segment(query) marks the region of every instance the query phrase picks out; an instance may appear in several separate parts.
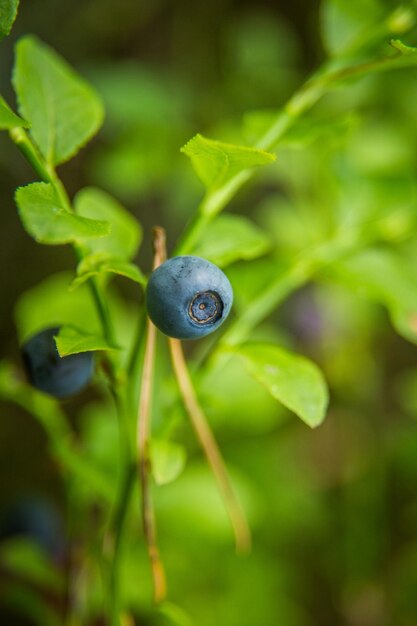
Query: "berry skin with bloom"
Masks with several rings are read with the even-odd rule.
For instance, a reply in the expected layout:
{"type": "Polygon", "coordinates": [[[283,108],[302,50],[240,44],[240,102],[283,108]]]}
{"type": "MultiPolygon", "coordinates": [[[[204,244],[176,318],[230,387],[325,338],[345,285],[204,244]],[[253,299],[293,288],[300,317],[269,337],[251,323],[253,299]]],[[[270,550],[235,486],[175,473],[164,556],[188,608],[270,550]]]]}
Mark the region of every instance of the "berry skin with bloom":
{"type": "Polygon", "coordinates": [[[233,300],[233,292],[230,282],[222,270],[212,263],[202,258],[194,256],[177,256],[168,260],[153,271],[148,282],[146,293],[146,298],[148,313],[153,323],[165,334],[171,337],[181,339],[197,339],[205,336],[216,330],[226,319],[230,311],[233,300]]]}
{"type": "Polygon", "coordinates": [[[29,381],[37,389],[57,398],[66,398],[76,394],[86,387],[92,378],[94,366],[93,353],[88,352],[70,355],[63,357],[59,356],[54,337],[59,333],[60,327],[51,327],[43,330],[30,338],[22,347],[22,356],[29,381]]]}

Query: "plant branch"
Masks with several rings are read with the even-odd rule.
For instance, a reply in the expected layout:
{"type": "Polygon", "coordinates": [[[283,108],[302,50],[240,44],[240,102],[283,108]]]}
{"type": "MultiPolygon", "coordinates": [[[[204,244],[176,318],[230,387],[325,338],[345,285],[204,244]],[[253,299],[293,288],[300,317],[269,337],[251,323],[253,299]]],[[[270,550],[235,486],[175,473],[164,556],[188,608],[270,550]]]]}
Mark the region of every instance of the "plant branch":
{"type": "Polygon", "coordinates": [[[178,339],[169,338],[169,342],[173,366],[184,403],[194,429],[218,484],[221,493],[234,530],[237,552],[246,552],[250,550],[251,542],[251,533],[245,515],[235,494],[222,456],[204,413],[198,401],[187,367],[181,343],[178,339]]]}
{"type": "Polygon", "coordinates": [[[28,162],[43,181],[53,184],[51,174],[42,157],[37,149],[29,137],[28,133],[22,127],[17,127],[10,129],[9,134],[10,138],[28,162]]]}
{"type": "MultiPolygon", "coordinates": [[[[287,103],[284,108],[279,111],[270,126],[253,147],[263,150],[271,150],[275,148],[285,134],[302,115],[313,107],[322,97],[330,87],[344,80],[362,76],[369,72],[384,70],[404,56],[397,50],[397,54],[376,59],[341,68],[331,61],[326,61],[294,94],[287,103]]],[[[194,248],[204,230],[214,218],[233,198],[245,183],[255,175],[255,169],[241,171],[217,190],[206,194],[189,224],[175,250],[176,255],[191,254],[194,248]]]]}
{"type": "MultiPolygon", "coordinates": [[[[198,241],[200,236],[218,213],[222,211],[233,198],[245,183],[249,181],[254,175],[254,170],[245,170],[237,174],[217,190],[206,195],[201,202],[196,213],[190,223],[175,250],[176,255],[190,254],[198,241]]],[[[315,102],[322,95],[314,92],[314,99],[312,91],[307,98],[303,99],[302,106],[291,108],[291,104],[301,94],[297,92],[288,104],[286,108],[279,112],[271,126],[263,135],[255,147],[264,150],[272,149],[300,115],[305,110],[315,102]]]]}
{"type": "MultiPolygon", "coordinates": [[[[120,612],[119,601],[118,568],[120,557],[120,550],[129,504],[134,482],[132,478],[136,475],[132,470],[134,454],[130,442],[130,435],[127,419],[125,399],[120,386],[120,381],[117,374],[115,363],[111,357],[106,354],[107,373],[109,378],[110,391],[114,399],[119,419],[119,423],[121,447],[121,463],[127,462],[122,471],[119,495],[116,502],[115,512],[110,521],[110,530],[105,539],[105,549],[107,544],[110,548],[109,595],[111,625],[119,626],[119,616],[120,612]]],[[[73,212],[72,205],[64,186],[52,165],[47,163],[28,134],[21,128],[15,128],[10,131],[11,138],[23,155],[43,181],[52,185],[63,207],[68,211],[73,212]]],[[[113,325],[107,301],[97,279],[93,278],[88,281],[89,288],[97,310],[105,337],[109,343],[115,344],[115,337],[113,325]]],[[[81,460],[75,455],[70,446],[61,442],[56,446],[58,456],[61,461],[95,483],[108,498],[109,496],[107,486],[88,464],[82,464],[81,460]]],[[[81,245],[75,245],[74,249],[78,262],[82,259],[85,253],[81,245]]]]}
{"type": "MultiPolygon", "coordinates": [[[[148,318],[147,327],[147,335],[145,349],[143,370],[138,412],[138,421],[137,440],[139,456],[139,479],[142,496],[142,513],[144,533],[151,565],[154,585],[154,602],[160,602],[166,597],[166,583],[165,574],[158,547],[155,518],[150,487],[151,462],[150,458],[149,443],[151,427],[151,407],[156,336],[156,328],[148,318]]],[[[157,268],[165,259],[165,232],[157,226],[154,230],[154,258],[153,269],[157,268]]]]}
{"type": "Polygon", "coordinates": [[[96,278],[92,277],[88,282],[92,296],[95,302],[96,306],[102,326],[105,339],[113,346],[116,342],[114,329],[107,301],[101,292],[101,290],[96,278]]]}

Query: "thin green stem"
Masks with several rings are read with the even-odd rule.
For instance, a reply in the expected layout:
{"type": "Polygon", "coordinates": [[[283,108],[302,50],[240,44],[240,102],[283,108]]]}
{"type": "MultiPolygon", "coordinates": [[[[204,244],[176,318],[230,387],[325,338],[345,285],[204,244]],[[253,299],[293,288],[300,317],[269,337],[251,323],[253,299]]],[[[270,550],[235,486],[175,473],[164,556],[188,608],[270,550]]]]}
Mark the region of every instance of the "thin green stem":
{"type": "Polygon", "coordinates": [[[90,289],[101,321],[104,334],[105,337],[108,342],[113,345],[116,343],[115,338],[115,334],[108,303],[101,290],[97,280],[94,277],[89,280],[90,289]]]}
{"type": "Polygon", "coordinates": [[[194,249],[205,229],[211,222],[211,217],[205,214],[202,209],[204,201],[204,199],[190,221],[182,238],[174,250],[174,256],[190,254],[194,249]]]}
{"type": "Polygon", "coordinates": [[[10,128],[9,135],[11,139],[34,170],[44,182],[54,183],[50,172],[47,166],[35,145],[33,143],[24,129],[20,127],[10,128]]]}
{"type": "Polygon", "coordinates": [[[25,158],[39,176],[42,181],[52,184],[66,209],[72,210],[70,201],[66,191],[53,166],[47,163],[44,159],[26,131],[20,127],[10,128],[9,135],[10,137],[25,158]]]}

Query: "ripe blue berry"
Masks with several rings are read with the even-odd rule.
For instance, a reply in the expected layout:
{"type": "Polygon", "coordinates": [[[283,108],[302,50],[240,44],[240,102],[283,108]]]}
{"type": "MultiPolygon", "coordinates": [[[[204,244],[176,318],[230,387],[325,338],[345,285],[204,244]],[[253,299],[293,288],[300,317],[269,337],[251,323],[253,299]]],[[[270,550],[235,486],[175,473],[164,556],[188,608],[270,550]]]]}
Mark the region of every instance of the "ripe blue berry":
{"type": "Polygon", "coordinates": [[[52,558],[59,558],[64,555],[65,545],[65,534],[62,521],[57,510],[49,500],[37,494],[33,493],[26,495],[20,496],[12,501],[9,506],[4,507],[0,519],[0,540],[16,537],[26,538],[38,543],[52,558]]]}
{"type": "Polygon", "coordinates": [[[214,331],[224,322],[230,311],[233,300],[233,292],[229,281],[223,272],[214,264],[204,259],[193,256],[178,256],[170,259],[157,268],[151,275],[147,286],[146,297],[148,313],[153,323],[166,335],[180,339],[194,339],[202,337],[214,331]]]}
{"type": "Polygon", "coordinates": [[[75,394],[87,386],[93,374],[93,353],[87,352],[61,357],[58,352],[54,337],[59,333],[59,326],[43,330],[32,337],[22,346],[22,356],[29,380],[34,387],[57,398],[65,398],[75,394]]]}

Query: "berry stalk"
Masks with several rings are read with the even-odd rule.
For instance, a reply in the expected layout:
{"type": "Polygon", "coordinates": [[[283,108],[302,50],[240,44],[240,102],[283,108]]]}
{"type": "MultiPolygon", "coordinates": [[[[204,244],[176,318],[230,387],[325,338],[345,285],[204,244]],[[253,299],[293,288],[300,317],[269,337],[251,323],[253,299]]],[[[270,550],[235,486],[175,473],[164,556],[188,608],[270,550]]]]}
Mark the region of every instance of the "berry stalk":
{"type": "Polygon", "coordinates": [[[251,535],[249,526],[242,508],[233,489],[223,458],[205,415],[198,401],[186,364],[181,342],[177,339],[169,338],[169,344],[173,366],[185,407],[189,415],[193,427],[216,479],[226,507],[234,532],[237,551],[243,553],[249,551],[251,546],[251,535]]]}
{"type": "MultiPolygon", "coordinates": [[[[151,464],[149,449],[149,445],[151,426],[151,409],[154,363],[155,359],[156,328],[149,318],[147,324],[147,333],[138,412],[137,441],[139,457],[138,473],[142,496],[142,514],[144,534],[151,566],[154,585],[154,602],[160,602],[166,597],[166,578],[158,547],[155,517],[150,486],[151,464]]],[[[165,245],[165,233],[162,228],[156,227],[153,233],[154,257],[153,270],[164,262],[166,256],[165,245]]]]}

